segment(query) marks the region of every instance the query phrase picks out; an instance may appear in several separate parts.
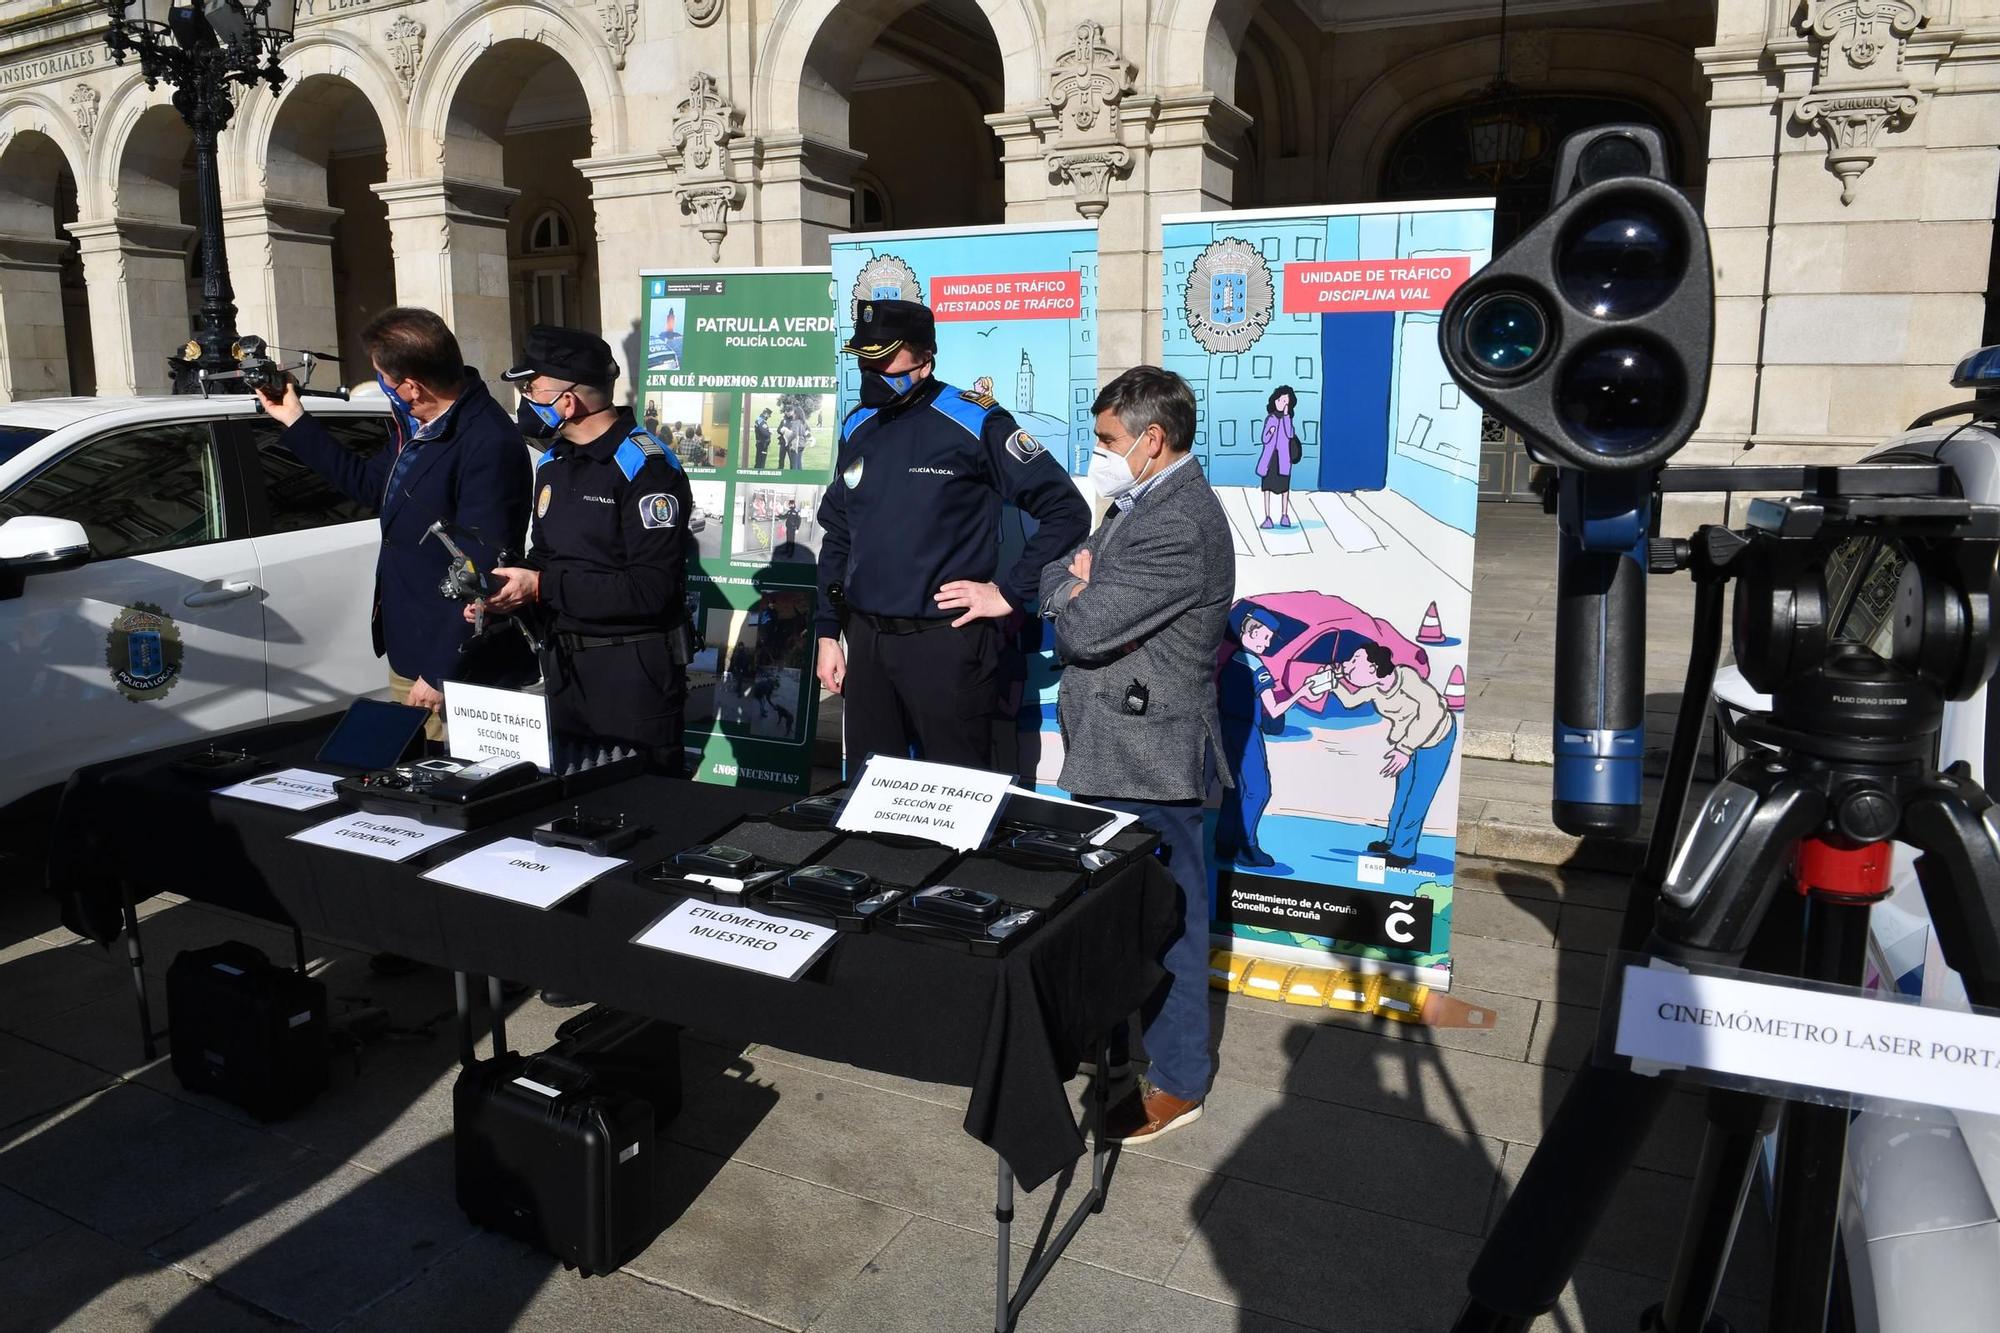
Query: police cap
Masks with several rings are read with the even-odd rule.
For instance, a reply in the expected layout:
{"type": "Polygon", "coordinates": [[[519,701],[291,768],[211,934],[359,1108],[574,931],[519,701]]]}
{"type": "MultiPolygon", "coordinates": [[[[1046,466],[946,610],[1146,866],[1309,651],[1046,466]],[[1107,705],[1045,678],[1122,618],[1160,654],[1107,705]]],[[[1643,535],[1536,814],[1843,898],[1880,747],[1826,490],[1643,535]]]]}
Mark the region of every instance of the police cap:
{"type": "Polygon", "coordinates": [[[870,360],[889,358],[906,343],[927,351],[934,351],[936,347],[935,325],[932,311],[925,305],[912,301],[886,299],[856,301],[854,331],[844,346],[845,351],[870,360]]]}
{"type": "Polygon", "coordinates": [[[501,378],[510,383],[522,383],[539,375],[583,385],[609,387],[617,378],[617,367],[607,343],[600,337],[581,330],[537,324],[528,331],[522,364],[505,372],[501,378]]]}

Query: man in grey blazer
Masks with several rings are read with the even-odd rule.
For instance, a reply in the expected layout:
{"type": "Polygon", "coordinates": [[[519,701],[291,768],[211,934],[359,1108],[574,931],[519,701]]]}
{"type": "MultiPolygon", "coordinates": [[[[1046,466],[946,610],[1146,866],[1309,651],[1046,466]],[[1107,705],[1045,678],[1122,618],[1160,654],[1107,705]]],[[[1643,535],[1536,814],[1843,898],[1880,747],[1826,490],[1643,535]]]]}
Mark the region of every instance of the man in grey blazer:
{"type": "Polygon", "coordinates": [[[1132,813],[1158,832],[1183,903],[1183,927],[1161,959],[1169,978],[1140,1014],[1151,1067],[1147,1078],[1110,1113],[1109,1137],[1126,1143],[1146,1141],[1197,1120],[1214,1069],[1209,1051],[1208,969],[1210,902],[1202,811],[1211,774],[1226,782],[1213,676],[1234,590],[1234,549],[1227,520],[1197,460],[1189,452],[1196,424],[1196,403],[1185,380],[1158,367],[1140,366],[1117,377],[1094,400],[1096,441],[1089,474],[1100,495],[1112,502],[1103,523],[1078,549],[1044,567],[1040,583],[1041,613],[1052,621],[1064,668],[1057,709],[1065,749],[1060,785],[1080,799],[1132,813]]]}

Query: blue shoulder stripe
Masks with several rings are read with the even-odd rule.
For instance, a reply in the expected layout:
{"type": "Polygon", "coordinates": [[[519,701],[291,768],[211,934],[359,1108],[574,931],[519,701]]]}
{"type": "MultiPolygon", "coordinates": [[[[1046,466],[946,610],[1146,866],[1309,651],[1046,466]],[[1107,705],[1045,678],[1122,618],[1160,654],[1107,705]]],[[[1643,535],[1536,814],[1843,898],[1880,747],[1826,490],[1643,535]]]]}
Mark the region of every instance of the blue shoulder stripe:
{"type": "Polygon", "coordinates": [[[629,438],[621,442],[614,456],[614,460],[627,480],[632,480],[644,465],[645,456],[636,443],[629,438]]]}
{"type": "Polygon", "coordinates": [[[682,469],[682,461],[655,436],[642,427],[636,427],[620,445],[613,458],[628,481],[634,479],[649,457],[662,459],[676,469],[682,469]]]}
{"type": "Polygon", "coordinates": [[[976,440],[981,439],[984,424],[990,409],[964,399],[958,389],[947,384],[942,386],[936,397],[931,401],[931,406],[963,428],[976,440]]]}
{"type": "Polygon", "coordinates": [[[843,423],[843,441],[851,437],[853,433],[879,413],[879,408],[863,406],[852,410],[843,423]]]}
{"type": "Polygon", "coordinates": [[[543,465],[551,461],[555,457],[553,448],[543,450],[536,460],[535,467],[537,470],[543,465]]]}

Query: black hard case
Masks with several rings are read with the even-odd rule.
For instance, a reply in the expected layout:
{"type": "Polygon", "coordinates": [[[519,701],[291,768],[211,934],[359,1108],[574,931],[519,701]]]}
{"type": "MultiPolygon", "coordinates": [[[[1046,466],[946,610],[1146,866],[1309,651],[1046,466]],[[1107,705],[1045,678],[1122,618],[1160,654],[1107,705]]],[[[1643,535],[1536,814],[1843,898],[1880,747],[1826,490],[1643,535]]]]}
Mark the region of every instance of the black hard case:
{"type": "Polygon", "coordinates": [[[279,1120],[304,1106],[328,1086],[327,999],[324,985],[293,970],[274,966],[262,951],[244,942],[227,941],[213,946],[181,952],[167,970],[167,988],[172,1068],[183,1087],[230,1101],[264,1120],[279,1120]]]}
{"type": "Polygon", "coordinates": [[[453,1087],[456,1196],[463,1211],[478,1224],[537,1245],[587,1276],[611,1273],[650,1244],[660,1226],[654,1183],[654,1110],[645,1099],[606,1089],[586,1067],[552,1053],[524,1056],[511,1052],[492,1060],[474,1062],[462,1071],[453,1087]],[[551,1096],[523,1080],[555,1091],[551,1096]]]}
{"type": "Polygon", "coordinates": [[[676,1117],[681,1107],[683,1090],[680,1057],[680,1029],[677,1025],[597,1005],[565,1021],[556,1030],[557,1043],[551,1052],[591,1071],[601,1087],[640,1098],[652,1105],[656,1129],[676,1117]]]}

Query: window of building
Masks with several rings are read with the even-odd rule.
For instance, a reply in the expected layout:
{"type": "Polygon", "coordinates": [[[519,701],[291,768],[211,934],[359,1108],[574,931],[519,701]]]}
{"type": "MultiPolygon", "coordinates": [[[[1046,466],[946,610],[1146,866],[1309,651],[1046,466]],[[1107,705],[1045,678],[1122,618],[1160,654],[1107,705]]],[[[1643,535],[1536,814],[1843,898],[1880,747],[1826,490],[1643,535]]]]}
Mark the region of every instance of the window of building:
{"type": "Polygon", "coordinates": [[[211,432],[205,423],[156,424],[99,438],[68,454],[17,488],[0,506],[0,520],[26,515],[70,519],[82,525],[89,538],[93,560],[108,560],[191,546],[221,539],[225,528],[211,432]]]}

